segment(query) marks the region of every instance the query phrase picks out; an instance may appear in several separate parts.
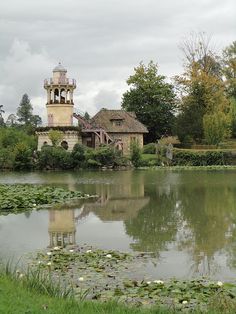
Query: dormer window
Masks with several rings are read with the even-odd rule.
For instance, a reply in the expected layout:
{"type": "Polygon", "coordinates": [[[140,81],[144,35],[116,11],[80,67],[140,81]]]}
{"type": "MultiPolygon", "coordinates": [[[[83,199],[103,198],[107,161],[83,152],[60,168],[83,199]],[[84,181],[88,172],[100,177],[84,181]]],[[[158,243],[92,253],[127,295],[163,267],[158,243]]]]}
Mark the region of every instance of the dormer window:
{"type": "Polygon", "coordinates": [[[114,126],[122,126],[123,122],[123,119],[119,119],[121,118],[117,119],[112,119],[110,120],[114,126]]]}

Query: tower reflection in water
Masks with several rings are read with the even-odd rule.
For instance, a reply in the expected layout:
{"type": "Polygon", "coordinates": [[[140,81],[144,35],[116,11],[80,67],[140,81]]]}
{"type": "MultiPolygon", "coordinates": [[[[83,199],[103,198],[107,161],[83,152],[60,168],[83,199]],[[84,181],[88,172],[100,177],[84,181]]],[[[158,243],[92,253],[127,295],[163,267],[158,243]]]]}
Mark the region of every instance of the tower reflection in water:
{"type": "Polygon", "coordinates": [[[64,210],[50,210],[49,213],[49,229],[48,227],[50,242],[49,247],[53,247],[58,246],[64,247],[67,245],[74,245],[75,243],[75,235],[76,231],[75,220],[75,216],[74,209],[68,209],[64,210]]]}

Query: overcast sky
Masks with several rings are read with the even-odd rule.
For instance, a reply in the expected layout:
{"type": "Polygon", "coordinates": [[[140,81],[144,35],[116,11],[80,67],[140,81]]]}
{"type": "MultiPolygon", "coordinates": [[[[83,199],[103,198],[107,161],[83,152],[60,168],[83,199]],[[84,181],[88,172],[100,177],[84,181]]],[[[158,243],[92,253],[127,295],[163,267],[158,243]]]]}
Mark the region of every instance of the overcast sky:
{"type": "Polygon", "coordinates": [[[230,0],[60,0],[10,0],[0,1],[0,104],[4,105],[6,114],[15,113],[23,94],[28,93],[34,108],[34,113],[45,117],[46,92],[43,88],[43,79],[52,76],[52,70],[59,61],[68,69],[68,77],[77,79],[77,87],[74,98],[76,107],[82,111],[87,111],[93,116],[101,107],[114,108],[120,108],[122,93],[127,90],[126,79],[133,73],[133,69],[142,60],[146,63],[152,60],[158,63],[160,73],[169,77],[182,72],[182,56],[178,46],[184,37],[188,37],[191,32],[205,32],[212,37],[215,46],[219,51],[236,40],[236,0],[230,0]]]}

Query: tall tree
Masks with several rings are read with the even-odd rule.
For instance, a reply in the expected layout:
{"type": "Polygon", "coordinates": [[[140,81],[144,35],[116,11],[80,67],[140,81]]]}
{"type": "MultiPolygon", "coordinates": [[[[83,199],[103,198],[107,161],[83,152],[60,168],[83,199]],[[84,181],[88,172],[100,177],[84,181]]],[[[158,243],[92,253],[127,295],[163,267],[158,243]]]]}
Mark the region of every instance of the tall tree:
{"type": "Polygon", "coordinates": [[[122,108],[126,110],[135,112],[138,119],[148,128],[149,132],[146,139],[147,142],[151,142],[155,141],[163,135],[171,134],[174,121],[175,101],[175,95],[173,86],[165,81],[165,76],[159,75],[158,72],[158,66],[151,60],[147,66],[142,62],[140,63],[138,67],[134,68],[135,73],[128,78],[127,83],[131,88],[123,94],[122,104],[122,108]]]}
{"type": "Polygon", "coordinates": [[[35,127],[36,127],[42,124],[42,118],[38,115],[33,115],[31,118],[31,124],[35,127]]]}
{"type": "Polygon", "coordinates": [[[6,113],[5,112],[3,109],[3,105],[0,105],[0,126],[3,126],[4,124],[4,118],[2,117],[2,113],[6,113]]]}
{"type": "Polygon", "coordinates": [[[18,121],[24,124],[30,124],[32,119],[33,113],[33,108],[30,101],[29,96],[26,94],[25,93],[22,97],[20,104],[17,110],[18,121]]]}
{"type": "MultiPolygon", "coordinates": [[[[221,132],[225,136],[229,134],[231,115],[230,103],[225,94],[225,87],[221,75],[222,73],[218,56],[210,49],[209,42],[201,35],[194,41],[190,38],[190,42],[185,42],[182,50],[185,51],[185,73],[181,76],[175,78],[180,91],[180,104],[179,109],[180,113],[177,119],[177,133],[181,141],[187,141],[192,140],[198,142],[202,140],[205,134],[209,134],[209,130],[205,130],[212,125],[209,121],[211,114],[218,112],[222,113],[214,117],[222,127],[226,129],[221,132]],[[210,115],[205,119],[206,123],[202,123],[205,115],[210,115]]],[[[211,138],[214,138],[214,134],[211,134],[211,138]]]]}
{"type": "Polygon", "coordinates": [[[233,43],[224,49],[223,54],[223,72],[225,76],[226,80],[226,85],[227,91],[230,97],[233,97],[236,101],[236,41],[233,42],[233,43]]]}

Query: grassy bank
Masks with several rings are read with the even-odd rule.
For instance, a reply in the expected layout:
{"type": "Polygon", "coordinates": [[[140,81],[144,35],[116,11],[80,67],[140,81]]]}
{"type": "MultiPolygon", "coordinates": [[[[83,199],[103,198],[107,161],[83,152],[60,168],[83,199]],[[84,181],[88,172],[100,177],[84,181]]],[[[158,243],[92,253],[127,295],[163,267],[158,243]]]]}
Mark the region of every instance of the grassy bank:
{"type": "MultiPolygon", "coordinates": [[[[116,302],[100,303],[96,301],[84,301],[78,302],[73,299],[68,299],[39,293],[36,288],[29,288],[19,280],[13,279],[10,275],[0,274],[0,313],[9,314],[52,314],[75,314],[79,313],[88,314],[92,313],[107,314],[154,314],[180,313],[180,311],[168,309],[154,308],[148,309],[129,307],[118,304],[116,302]]],[[[209,309],[203,312],[205,313],[235,313],[235,309],[228,305],[226,300],[224,300],[218,309],[209,309]]],[[[198,309],[194,311],[190,313],[204,313],[198,309]]]]}
{"type": "Polygon", "coordinates": [[[43,294],[37,291],[38,288],[30,288],[24,283],[19,280],[14,279],[7,275],[1,273],[0,278],[0,313],[9,314],[39,314],[43,313],[52,314],[73,314],[82,313],[84,314],[97,313],[131,314],[136,314],[161,313],[166,314],[171,312],[166,310],[158,309],[149,310],[134,308],[129,308],[118,304],[114,302],[103,303],[99,303],[95,301],[86,302],[84,301],[78,302],[73,299],[69,299],[43,294]]]}

